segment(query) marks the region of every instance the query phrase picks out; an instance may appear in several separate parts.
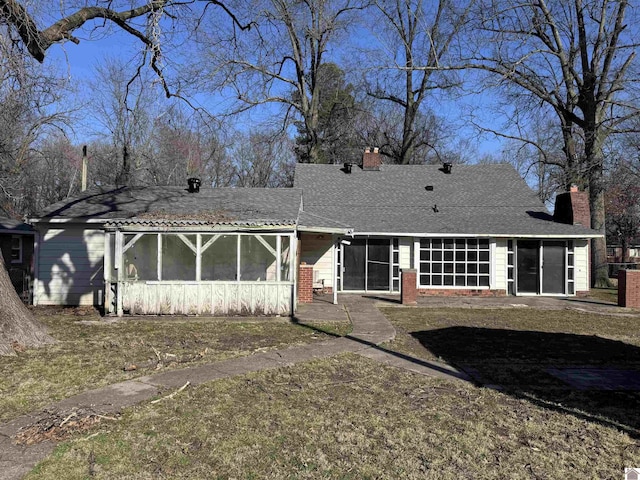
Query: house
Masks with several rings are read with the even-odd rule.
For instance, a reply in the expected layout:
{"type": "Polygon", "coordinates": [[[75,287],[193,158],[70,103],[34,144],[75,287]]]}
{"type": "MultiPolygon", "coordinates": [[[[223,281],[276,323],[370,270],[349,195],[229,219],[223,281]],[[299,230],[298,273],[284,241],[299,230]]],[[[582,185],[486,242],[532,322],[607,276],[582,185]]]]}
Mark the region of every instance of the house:
{"type": "Polygon", "coordinates": [[[559,195],[553,217],[511,165],[383,165],[378,150],[366,150],[361,166],[300,164],[296,168],[293,188],[271,189],[228,188],[206,189],[191,181],[188,187],[143,187],[95,188],[77,197],[55,204],[32,221],[39,234],[34,304],[90,304],[103,306],[106,312],[212,314],[291,314],[299,302],[313,301],[313,287],[336,294],[340,292],[400,292],[404,272],[405,284],[423,295],[577,295],[589,289],[589,240],[600,235],[589,228],[588,200],[584,192],[573,191],[559,195]],[[414,273],[415,284],[407,283],[414,273]]]}
{"type": "Polygon", "coordinates": [[[339,291],[396,292],[400,291],[400,271],[413,268],[416,273],[418,295],[576,295],[589,290],[589,239],[600,235],[589,228],[590,220],[588,196],[576,189],[557,196],[555,213],[551,216],[545,207],[512,166],[506,164],[486,165],[382,165],[379,152],[365,151],[362,166],[299,164],[296,169],[293,185],[303,191],[303,210],[298,227],[301,244],[301,259],[318,271],[324,283],[339,291]],[[315,233],[316,218],[350,230],[354,237],[338,243],[330,236],[315,233]]]}
{"type": "Polygon", "coordinates": [[[20,221],[4,217],[0,217],[0,250],[3,256],[4,262],[10,277],[12,283],[17,292],[26,304],[30,302],[30,292],[33,273],[34,229],[29,225],[20,221]]]}
{"type": "Polygon", "coordinates": [[[32,220],[40,239],[35,252],[38,258],[34,297],[34,305],[94,305],[103,307],[106,313],[159,314],[288,314],[294,309],[294,275],[292,267],[296,246],[296,224],[302,193],[296,189],[200,189],[197,183],[191,181],[189,187],[96,187],[75,198],[52,205],[39,217],[32,220]]]}

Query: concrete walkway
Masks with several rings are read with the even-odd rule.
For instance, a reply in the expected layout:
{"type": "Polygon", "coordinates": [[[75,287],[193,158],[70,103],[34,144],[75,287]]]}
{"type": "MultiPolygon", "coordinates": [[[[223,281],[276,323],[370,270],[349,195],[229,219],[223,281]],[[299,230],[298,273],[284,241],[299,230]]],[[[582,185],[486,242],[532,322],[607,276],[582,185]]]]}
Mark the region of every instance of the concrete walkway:
{"type": "MultiPolygon", "coordinates": [[[[101,414],[109,414],[151,399],[167,389],[176,389],[188,382],[193,385],[252,372],[278,368],[348,352],[357,353],[385,364],[405,369],[425,375],[432,375],[455,379],[468,379],[464,374],[447,365],[415,359],[377,346],[395,338],[395,329],[374,305],[375,299],[354,295],[340,296],[342,305],[333,305],[322,301],[304,306],[293,320],[312,329],[314,320],[350,320],[353,327],[350,335],[316,343],[291,347],[179,370],[134,379],[87,392],[65,399],[48,407],[49,411],[69,411],[75,409],[88,409],[101,414]]],[[[40,461],[50,454],[55,446],[54,442],[47,441],[33,446],[18,446],[13,444],[12,438],[21,429],[34,423],[41,416],[39,411],[0,425],[0,480],[18,479],[27,473],[40,461]]]]}

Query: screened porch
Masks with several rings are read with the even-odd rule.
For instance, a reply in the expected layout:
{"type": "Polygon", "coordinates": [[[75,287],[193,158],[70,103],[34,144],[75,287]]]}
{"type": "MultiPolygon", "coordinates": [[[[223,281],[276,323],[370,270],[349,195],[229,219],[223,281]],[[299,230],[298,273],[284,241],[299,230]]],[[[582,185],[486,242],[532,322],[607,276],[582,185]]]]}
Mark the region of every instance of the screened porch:
{"type": "Polygon", "coordinates": [[[105,305],[108,313],[129,314],[287,315],[294,312],[294,274],[292,263],[296,243],[293,232],[138,232],[116,231],[107,233],[105,240],[105,273],[106,294],[105,305]]]}

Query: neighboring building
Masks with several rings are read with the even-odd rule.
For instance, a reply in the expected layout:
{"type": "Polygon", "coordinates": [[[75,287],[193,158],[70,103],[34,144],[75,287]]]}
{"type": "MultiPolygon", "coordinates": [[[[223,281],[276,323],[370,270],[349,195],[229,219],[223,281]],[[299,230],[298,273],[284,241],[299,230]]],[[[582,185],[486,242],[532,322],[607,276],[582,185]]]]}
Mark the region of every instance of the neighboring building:
{"type": "Polygon", "coordinates": [[[607,249],[607,255],[609,263],[622,263],[625,259],[631,263],[640,263],[640,238],[634,238],[629,241],[626,259],[623,254],[622,249],[622,245],[618,242],[608,240],[607,249]]]}
{"type": "Polygon", "coordinates": [[[219,189],[168,187],[128,187],[95,189],[54,205],[32,221],[40,235],[34,304],[77,304],[104,305],[106,311],[122,313],[287,314],[294,312],[298,293],[304,302],[313,297],[298,292],[313,286],[328,292],[399,292],[402,269],[416,269],[419,294],[526,295],[574,295],[589,290],[589,239],[599,235],[585,226],[589,218],[586,194],[577,191],[559,195],[555,220],[510,165],[430,166],[381,165],[378,151],[366,151],[362,166],[298,164],[293,188],[273,189],[229,188],[219,189]],[[298,283],[298,267],[306,263],[303,281],[298,283]]]}
{"type": "Polygon", "coordinates": [[[13,285],[17,292],[25,303],[30,303],[31,297],[31,284],[33,276],[34,229],[29,225],[19,221],[3,217],[0,217],[0,250],[3,256],[4,262],[13,285]]]}

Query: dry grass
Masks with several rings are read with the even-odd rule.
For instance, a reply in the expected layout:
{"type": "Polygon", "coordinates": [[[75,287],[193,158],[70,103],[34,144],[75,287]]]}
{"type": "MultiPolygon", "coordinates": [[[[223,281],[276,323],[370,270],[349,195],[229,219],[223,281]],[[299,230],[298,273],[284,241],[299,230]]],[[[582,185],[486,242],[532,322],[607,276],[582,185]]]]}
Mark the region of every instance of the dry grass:
{"type": "Polygon", "coordinates": [[[511,479],[622,478],[625,466],[640,464],[640,449],[632,439],[620,431],[489,389],[422,376],[387,367],[351,354],[291,367],[222,380],[185,390],[170,401],[128,409],[119,421],[104,424],[60,446],[26,478],[46,480],[93,478],[147,479],[166,478],[212,479],[320,479],[456,479],[460,478],[511,479]]]}
{"type": "Polygon", "coordinates": [[[589,298],[610,303],[617,304],[618,300],[618,293],[617,286],[613,288],[592,288],[589,292],[589,298]]]}
{"type": "MultiPolygon", "coordinates": [[[[72,311],[35,310],[36,316],[49,327],[51,334],[59,341],[53,345],[20,353],[15,357],[0,357],[0,422],[45,406],[50,403],[84,391],[140,376],[201,363],[213,362],[232,357],[248,355],[253,352],[327,339],[327,335],[289,322],[288,318],[252,320],[184,317],[132,318],[108,324],[95,313],[81,316],[74,315],[72,311]],[[135,371],[124,371],[124,367],[137,366],[135,371]],[[163,361],[156,370],[158,353],[163,361]]],[[[349,324],[318,325],[319,329],[335,334],[347,334],[349,324]]]]}
{"type": "Polygon", "coordinates": [[[602,315],[569,310],[539,310],[531,308],[487,309],[466,309],[388,308],[383,310],[396,328],[397,338],[385,347],[424,360],[438,360],[446,362],[469,373],[479,385],[497,386],[512,396],[620,428],[640,439],[640,388],[613,386],[584,389],[567,383],[557,376],[557,370],[565,371],[587,367],[603,372],[604,380],[622,374],[627,382],[640,384],[640,316],[622,316],[602,315]]]}

